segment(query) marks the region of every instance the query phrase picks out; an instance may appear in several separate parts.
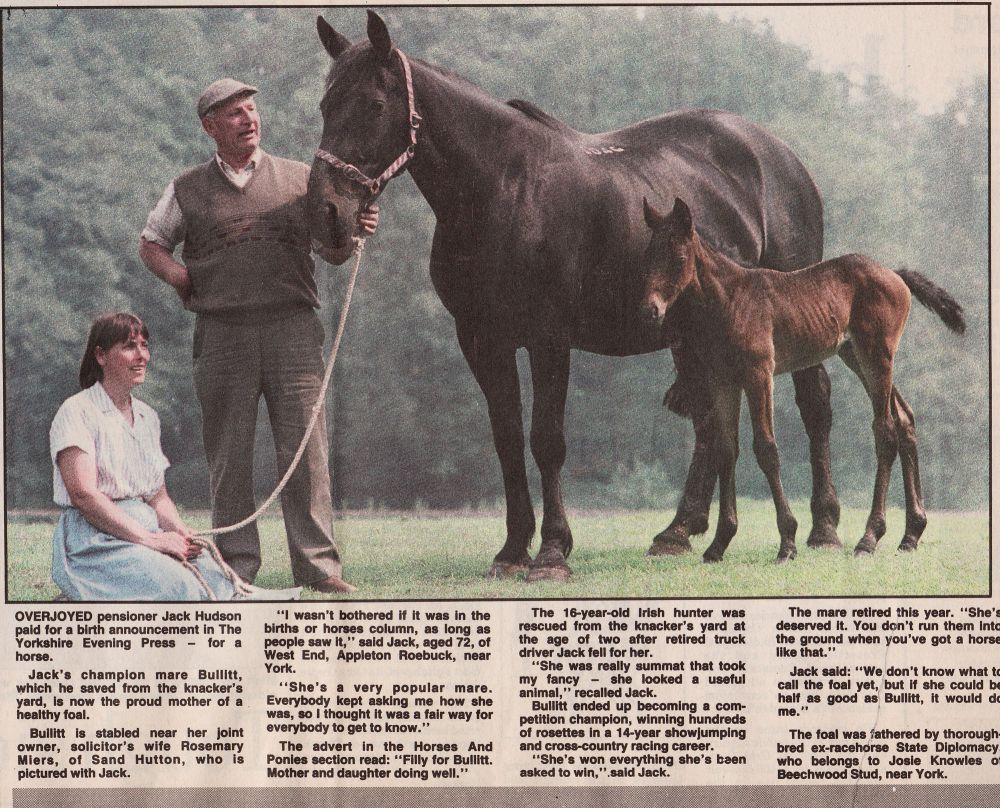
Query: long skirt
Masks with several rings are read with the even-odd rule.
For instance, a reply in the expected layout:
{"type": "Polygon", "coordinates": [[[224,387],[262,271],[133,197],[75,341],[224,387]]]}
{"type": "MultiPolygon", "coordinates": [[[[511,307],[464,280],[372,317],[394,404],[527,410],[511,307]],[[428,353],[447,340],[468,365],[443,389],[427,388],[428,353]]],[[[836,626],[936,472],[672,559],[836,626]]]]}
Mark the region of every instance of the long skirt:
{"type": "MultiPolygon", "coordinates": [[[[211,597],[197,577],[178,560],[156,550],[103,533],[89,523],[77,508],[65,508],[54,533],[52,571],[53,579],[65,596],[72,601],[182,601],[233,600],[236,593],[233,584],[208,552],[203,552],[189,563],[196,568],[211,591],[211,597]]],[[[119,501],[115,504],[149,531],[159,531],[155,511],[145,502],[135,499],[119,501]]],[[[297,590],[255,590],[251,599],[292,599],[298,594],[297,590]]]]}

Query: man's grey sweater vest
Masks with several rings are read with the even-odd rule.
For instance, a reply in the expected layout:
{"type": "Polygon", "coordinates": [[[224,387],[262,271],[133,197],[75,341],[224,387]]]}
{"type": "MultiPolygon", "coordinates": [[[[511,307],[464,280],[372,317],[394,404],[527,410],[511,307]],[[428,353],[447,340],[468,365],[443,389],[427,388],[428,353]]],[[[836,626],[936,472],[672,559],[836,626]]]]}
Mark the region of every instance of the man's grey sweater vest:
{"type": "Polygon", "coordinates": [[[264,154],[249,183],[241,190],[226,179],[215,159],[189,170],[175,180],[175,190],[186,226],[182,257],[191,277],[194,291],[187,305],[191,311],[247,322],[280,317],[297,309],[320,306],[306,220],[306,191],[309,167],[301,163],[264,154]]]}

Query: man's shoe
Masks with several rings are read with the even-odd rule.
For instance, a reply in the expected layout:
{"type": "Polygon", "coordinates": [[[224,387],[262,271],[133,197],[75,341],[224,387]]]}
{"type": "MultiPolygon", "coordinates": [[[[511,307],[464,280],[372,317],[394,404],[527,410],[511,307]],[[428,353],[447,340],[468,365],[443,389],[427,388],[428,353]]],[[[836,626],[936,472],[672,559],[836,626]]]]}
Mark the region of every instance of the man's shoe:
{"type": "Polygon", "coordinates": [[[351,593],[356,591],[356,587],[346,582],[338,575],[332,575],[324,579],[309,585],[309,588],[317,592],[328,594],[342,594],[351,593]]]}

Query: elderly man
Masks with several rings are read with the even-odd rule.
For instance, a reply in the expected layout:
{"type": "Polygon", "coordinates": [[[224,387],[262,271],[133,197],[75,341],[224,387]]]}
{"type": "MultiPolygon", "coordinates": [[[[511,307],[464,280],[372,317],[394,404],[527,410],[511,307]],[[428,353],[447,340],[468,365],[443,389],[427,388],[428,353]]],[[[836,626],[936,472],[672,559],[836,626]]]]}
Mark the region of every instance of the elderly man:
{"type": "MultiPolygon", "coordinates": [[[[233,525],[254,511],[252,461],[259,397],[264,396],[275,442],[279,471],[283,475],[298,448],[322,384],[324,331],[315,310],[320,307],[305,211],[308,165],[272,156],[261,150],[261,120],[254,98],[257,88],[228,78],[213,82],[198,99],[197,111],[205,131],[216,143],[217,153],[212,159],[181,174],[170,184],[148,218],[140,240],[140,258],[155,275],[175,289],[187,308],[196,314],[193,350],[194,384],[203,415],[203,437],[210,471],[213,526],[233,525]],[[174,249],[182,242],[181,262],[174,258],[174,249]]],[[[319,419],[305,453],[280,498],[295,582],[323,593],[341,593],[355,590],[342,576],[341,560],[332,536],[332,507],[325,422],[319,419]]],[[[256,525],[217,537],[223,557],[243,579],[253,583],[262,561],[256,525]]],[[[378,224],[377,208],[359,216],[359,234],[372,234],[378,224]]],[[[317,251],[329,263],[340,264],[350,256],[350,246],[341,251],[317,251]]]]}

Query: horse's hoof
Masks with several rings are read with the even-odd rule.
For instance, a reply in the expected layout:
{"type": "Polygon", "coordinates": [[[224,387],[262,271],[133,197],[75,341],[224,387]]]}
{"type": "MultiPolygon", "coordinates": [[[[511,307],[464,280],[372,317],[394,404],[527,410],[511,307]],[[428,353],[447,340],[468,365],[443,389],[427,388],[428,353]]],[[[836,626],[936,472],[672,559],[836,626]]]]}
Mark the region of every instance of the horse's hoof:
{"type": "MultiPolygon", "coordinates": [[[[563,560],[568,559],[573,549],[573,538],[568,526],[564,530],[556,531],[551,531],[544,527],[541,532],[542,538],[542,547],[552,547],[552,552],[560,554],[563,560]]],[[[540,548],[539,555],[543,552],[540,548]]],[[[558,557],[554,555],[553,558],[558,557]]]]}
{"type": "Polygon", "coordinates": [[[907,537],[902,540],[898,548],[898,551],[903,552],[915,552],[919,546],[917,540],[907,537]]]}
{"type": "Polygon", "coordinates": [[[859,543],[854,550],[854,557],[859,558],[870,557],[874,556],[874,547],[872,547],[863,543],[859,543]]]}
{"type": "Polygon", "coordinates": [[[528,569],[527,582],[531,583],[539,581],[552,581],[563,582],[569,579],[572,574],[563,554],[555,545],[549,544],[541,547],[536,557],[528,569]]]}
{"type": "Polygon", "coordinates": [[[646,556],[679,555],[692,551],[692,547],[686,531],[682,528],[672,525],[655,536],[646,556]]]}
{"type": "Polygon", "coordinates": [[[722,555],[713,553],[706,551],[703,555],[703,563],[718,563],[722,561],[722,555]]]}
{"type": "Polygon", "coordinates": [[[785,553],[779,552],[775,562],[777,565],[781,565],[793,560],[797,557],[797,553],[794,549],[789,552],[785,553]]]}
{"type": "Polygon", "coordinates": [[[526,583],[533,583],[543,581],[565,582],[570,579],[572,572],[568,565],[563,564],[555,566],[534,566],[529,569],[526,579],[526,583]]]}
{"type": "Polygon", "coordinates": [[[679,539],[661,540],[657,537],[645,554],[650,557],[663,556],[675,556],[684,554],[692,551],[692,547],[690,543],[687,539],[679,539]]]}
{"type": "Polygon", "coordinates": [[[507,579],[516,577],[527,571],[528,567],[527,563],[512,563],[495,561],[484,576],[488,579],[507,579]]]}
{"type": "Polygon", "coordinates": [[[829,525],[814,525],[810,534],[807,540],[807,546],[814,549],[839,549],[843,547],[843,543],[837,534],[836,528],[829,525]]]}

